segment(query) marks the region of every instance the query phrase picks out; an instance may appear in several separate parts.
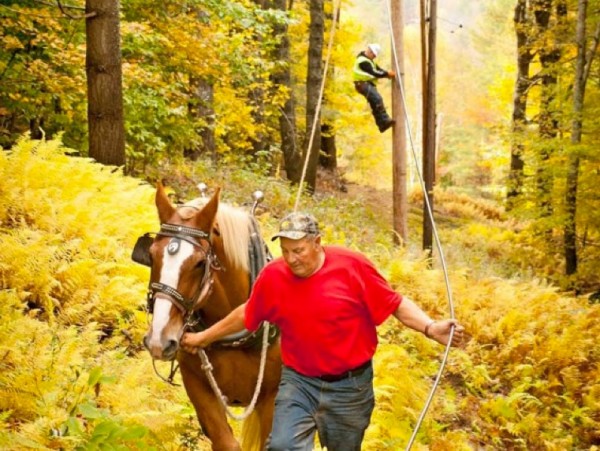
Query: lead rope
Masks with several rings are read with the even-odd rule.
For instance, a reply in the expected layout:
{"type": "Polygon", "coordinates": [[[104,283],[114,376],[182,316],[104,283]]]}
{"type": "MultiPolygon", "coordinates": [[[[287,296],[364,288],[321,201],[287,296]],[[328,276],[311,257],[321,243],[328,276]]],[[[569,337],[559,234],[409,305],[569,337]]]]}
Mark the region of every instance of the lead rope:
{"type": "Polygon", "coordinates": [[[228,416],[233,419],[239,421],[245,420],[254,410],[262,384],[266,362],[266,356],[268,347],[269,329],[269,323],[265,321],[264,326],[260,364],[258,377],[253,396],[251,402],[241,414],[237,414],[230,409],[227,404],[227,399],[222,393],[217,383],[213,374],[213,368],[206,353],[203,348],[199,348],[198,354],[202,362],[202,367],[215,394],[219,400],[225,411],[228,416]]]}
{"type": "Polygon", "coordinates": [[[332,27],[329,39],[327,54],[320,89],[318,102],[316,107],[308,145],[301,177],[298,188],[298,190],[293,212],[297,212],[298,207],[302,190],[303,183],[305,178],[309,159],[320,113],[328,67],[332,52],[333,42],[339,14],[339,9],[341,4],[341,0],[337,0],[334,7],[332,27]]]}
{"type": "MultiPolygon", "coordinates": [[[[393,54],[397,77],[395,77],[401,94],[401,98],[403,105],[405,124],[416,169],[424,196],[427,213],[432,225],[432,229],[444,276],[451,318],[455,319],[451,287],[444,255],[434,219],[426,188],[419,166],[408,118],[406,104],[404,89],[401,81],[402,77],[400,70],[393,30],[390,3],[386,1],[388,20],[393,54]]],[[[447,360],[451,346],[454,334],[454,327],[452,327],[444,355],[431,390],[417,422],[414,428],[412,435],[406,448],[406,451],[410,450],[413,444],[419,429],[429,408],[436,390],[440,382],[447,360]]]]}

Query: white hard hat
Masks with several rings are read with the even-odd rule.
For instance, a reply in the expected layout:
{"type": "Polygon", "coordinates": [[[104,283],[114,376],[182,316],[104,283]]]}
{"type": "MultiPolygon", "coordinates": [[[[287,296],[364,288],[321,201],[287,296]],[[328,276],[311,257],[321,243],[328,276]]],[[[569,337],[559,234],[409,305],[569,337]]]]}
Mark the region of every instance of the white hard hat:
{"type": "Polygon", "coordinates": [[[381,46],[379,44],[371,43],[372,44],[368,44],[367,47],[373,53],[375,57],[377,57],[381,50],[381,46]]]}

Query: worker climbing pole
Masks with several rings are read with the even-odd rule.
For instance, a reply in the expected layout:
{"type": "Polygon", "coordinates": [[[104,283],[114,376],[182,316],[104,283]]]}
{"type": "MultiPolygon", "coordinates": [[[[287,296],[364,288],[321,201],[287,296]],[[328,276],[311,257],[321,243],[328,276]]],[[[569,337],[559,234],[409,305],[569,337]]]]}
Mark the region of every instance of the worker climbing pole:
{"type": "Polygon", "coordinates": [[[379,129],[382,133],[394,125],[395,121],[389,116],[385,108],[382,96],[378,92],[376,85],[377,79],[384,78],[395,79],[395,72],[390,70],[385,70],[378,66],[374,61],[381,51],[381,45],[372,43],[367,45],[366,49],[358,54],[354,65],[353,74],[355,89],[366,98],[371,108],[374,119],[379,129]]]}

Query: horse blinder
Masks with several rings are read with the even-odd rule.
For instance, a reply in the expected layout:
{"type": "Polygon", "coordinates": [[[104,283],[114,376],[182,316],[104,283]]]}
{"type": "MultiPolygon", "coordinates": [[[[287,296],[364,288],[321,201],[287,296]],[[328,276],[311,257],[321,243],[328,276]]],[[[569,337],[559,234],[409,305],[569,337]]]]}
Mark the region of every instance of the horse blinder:
{"type": "Polygon", "coordinates": [[[134,262],[141,264],[145,266],[152,267],[152,258],[150,252],[150,248],[154,241],[154,239],[148,232],[138,238],[134,247],[131,257],[134,262]]]}

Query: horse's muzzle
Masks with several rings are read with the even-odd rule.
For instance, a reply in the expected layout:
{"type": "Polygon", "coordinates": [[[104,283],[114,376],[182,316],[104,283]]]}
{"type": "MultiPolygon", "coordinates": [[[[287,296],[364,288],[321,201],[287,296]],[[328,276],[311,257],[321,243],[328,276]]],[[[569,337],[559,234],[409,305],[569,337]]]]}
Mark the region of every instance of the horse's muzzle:
{"type": "Polygon", "coordinates": [[[152,343],[150,335],[146,335],[143,340],[143,344],[150,353],[153,359],[158,360],[166,361],[170,361],[174,359],[176,355],[179,348],[178,340],[170,339],[163,341],[161,340],[157,342],[152,343]]]}

